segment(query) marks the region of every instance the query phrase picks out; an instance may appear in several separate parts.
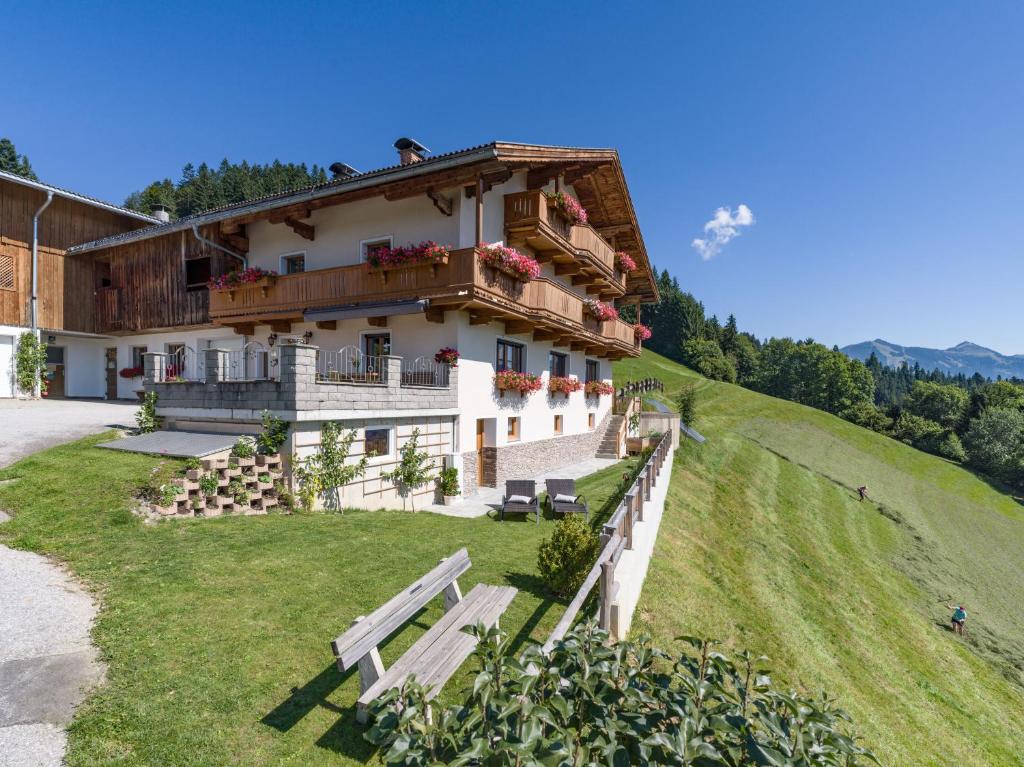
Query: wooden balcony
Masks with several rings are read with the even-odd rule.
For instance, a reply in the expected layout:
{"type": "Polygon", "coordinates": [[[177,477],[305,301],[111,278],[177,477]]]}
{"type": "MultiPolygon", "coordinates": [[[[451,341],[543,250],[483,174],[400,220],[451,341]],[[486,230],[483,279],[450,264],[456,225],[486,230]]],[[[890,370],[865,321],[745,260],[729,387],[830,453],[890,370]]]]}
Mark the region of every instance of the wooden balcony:
{"type": "Polygon", "coordinates": [[[585,286],[587,293],[598,296],[603,300],[610,300],[625,294],[625,278],[615,267],[614,251],[598,232],[588,225],[572,225],[549,200],[543,191],[537,190],[505,195],[505,224],[506,238],[510,246],[529,249],[539,261],[553,263],[556,275],[571,276],[574,285],[585,286]]]}
{"type": "MultiPolygon", "coordinates": [[[[210,319],[218,324],[235,327],[237,331],[251,336],[256,325],[267,325],[286,333],[291,324],[316,319],[305,315],[307,311],[411,300],[429,300],[425,319],[443,323],[446,312],[460,310],[469,312],[471,325],[503,321],[509,334],[532,333],[536,340],[549,340],[559,345],[614,359],[640,353],[632,325],[617,319],[600,323],[585,314],[583,298],[563,286],[544,277],[524,283],[479,262],[475,248],[454,251],[446,264],[391,270],[386,277],[362,264],[280,276],[267,286],[243,286],[230,291],[210,291],[210,319]]],[[[380,314],[387,316],[385,305],[380,314]]]]}

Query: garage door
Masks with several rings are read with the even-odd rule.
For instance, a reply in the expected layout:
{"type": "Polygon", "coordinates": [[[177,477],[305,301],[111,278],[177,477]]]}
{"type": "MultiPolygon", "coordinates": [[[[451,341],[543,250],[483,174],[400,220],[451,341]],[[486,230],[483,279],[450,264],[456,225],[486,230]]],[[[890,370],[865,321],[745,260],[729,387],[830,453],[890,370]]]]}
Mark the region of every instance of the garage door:
{"type": "Polygon", "coordinates": [[[14,363],[14,337],[9,335],[0,335],[0,397],[10,397],[14,395],[13,387],[14,363]]]}

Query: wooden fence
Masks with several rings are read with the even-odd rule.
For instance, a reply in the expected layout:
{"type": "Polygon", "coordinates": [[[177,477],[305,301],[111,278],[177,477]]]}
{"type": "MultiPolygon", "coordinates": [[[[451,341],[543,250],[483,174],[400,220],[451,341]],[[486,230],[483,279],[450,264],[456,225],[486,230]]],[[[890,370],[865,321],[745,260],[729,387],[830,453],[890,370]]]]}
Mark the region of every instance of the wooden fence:
{"type": "Polygon", "coordinates": [[[633,548],[633,533],[635,524],[643,521],[643,504],[650,499],[673,443],[671,434],[667,433],[662,436],[649,458],[610,519],[604,524],[601,535],[601,549],[596,561],[563,616],[545,643],[545,650],[550,650],[574,624],[583,605],[596,584],[599,588],[597,618],[601,628],[610,631],[613,626],[613,609],[618,591],[616,570],[624,551],[633,548]]]}

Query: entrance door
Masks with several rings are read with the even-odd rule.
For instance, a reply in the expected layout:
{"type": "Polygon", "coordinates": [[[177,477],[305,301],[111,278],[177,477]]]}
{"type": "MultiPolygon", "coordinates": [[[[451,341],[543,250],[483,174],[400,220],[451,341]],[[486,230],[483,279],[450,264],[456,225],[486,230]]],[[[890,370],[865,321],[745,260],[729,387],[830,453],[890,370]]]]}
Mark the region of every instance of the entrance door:
{"type": "Polygon", "coordinates": [[[47,386],[46,397],[51,398],[63,398],[65,394],[65,360],[63,347],[47,346],[46,351],[47,386]]]}
{"type": "Polygon", "coordinates": [[[485,419],[477,419],[476,424],[476,446],[477,468],[477,487],[483,486],[484,474],[484,455],[483,450],[484,446],[485,426],[485,419]]]}
{"type": "Polygon", "coordinates": [[[118,398],[117,387],[117,347],[106,348],[105,355],[106,389],[106,396],[108,400],[115,400],[118,398]]]}
{"type": "Polygon", "coordinates": [[[379,375],[381,369],[386,369],[386,362],[381,358],[391,354],[391,344],[390,333],[368,333],[363,336],[364,348],[363,352],[366,358],[365,370],[368,376],[375,377],[379,375]]]}

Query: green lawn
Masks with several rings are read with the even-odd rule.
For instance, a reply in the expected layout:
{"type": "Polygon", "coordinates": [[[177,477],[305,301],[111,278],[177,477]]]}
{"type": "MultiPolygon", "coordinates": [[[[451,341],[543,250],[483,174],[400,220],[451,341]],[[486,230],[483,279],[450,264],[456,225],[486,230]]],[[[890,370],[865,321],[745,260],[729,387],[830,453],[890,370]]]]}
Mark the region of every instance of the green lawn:
{"type": "MultiPolygon", "coordinates": [[[[501,625],[519,640],[543,640],[561,616],[565,605],[546,596],[536,573],[536,548],[554,524],[455,519],[428,513],[373,512],[185,520],[146,525],[130,513],[128,499],[159,461],[155,458],[105,451],[92,446],[109,434],[42,452],[1,472],[0,505],[16,515],[0,528],[2,542],[64,560],[103,600],[94,638],[108,664],[107,684],[81,707],[70,729],[69,765],[339,765],[373,761],[354,715],[358,675],[337,673],[328,644],[357,615],[369,612],[459,547],[467,546],[474,566],[460,581],[464,591],[477,582],[512,585],[520,589],[501,625]]],[[[385,663],[395,660],[441,613],[439,599],[381,650],[385,663]]],[[[617,465],[578,483],[596,509],[614,492],[626,466],[617,465]]],[[[444,688],[447,699],[457,699],[473,671],[471,662],[444,688]]]]}
{"type": "Polygon", "coordinates": [[[641,359],[618,364],[618,378],[657,376],[665,382],[668,402],[683,383],[698,382],[701,393],[696,426],[709,440],[703,447],[686,442],[678,453],[666,511],[635,627],[647,630],[664,646],[684,632],[719,637],[731,648],[747,647],[772,657],[776,678],[813,692],[823,689],[838,697],[855,718],[867,742],[887,765],[1024,765],[1024,510],[1016,500],[964,469],[815,410],[704,379],[664,359],[646,352],[641,359]],[[963,599],[969,609],[969,636],[961,640],[946,629],[949,613],[938,598],[963,599]],[[859,504],[853,488],[866,483],[873,501],[859,504]]]}

